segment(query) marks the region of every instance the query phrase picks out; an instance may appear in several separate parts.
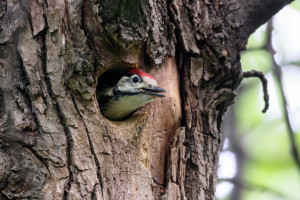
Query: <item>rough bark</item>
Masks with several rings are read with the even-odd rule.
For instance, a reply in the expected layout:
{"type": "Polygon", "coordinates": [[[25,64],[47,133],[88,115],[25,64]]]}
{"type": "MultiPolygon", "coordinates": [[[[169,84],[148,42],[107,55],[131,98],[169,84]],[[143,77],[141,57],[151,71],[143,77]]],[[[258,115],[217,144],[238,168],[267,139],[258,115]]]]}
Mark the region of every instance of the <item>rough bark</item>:
{"type": "Polygon", "coordinates": [[[0,5],[0,162],[0,183],[1,199],[170,199],[213,199],[216,184],[222,116],[235,97],[234,91],[240,83],[242,76],[239,60],[240,51],[244,49],[248,37],[257,27],[268,19],[290,0],[277,0],[212,1],[202,0],[139,0],[51,1],[31,0],[5,1],[1,0],[0,5]],[[112,122],[101,116],[95,95],[97,84],[101,84],[101,75],[110,70],[117,72],[139,65],[154,76],[160,85],[168,91],[167,97],[156,101],[144,107],[124,121],[112,122]]]}

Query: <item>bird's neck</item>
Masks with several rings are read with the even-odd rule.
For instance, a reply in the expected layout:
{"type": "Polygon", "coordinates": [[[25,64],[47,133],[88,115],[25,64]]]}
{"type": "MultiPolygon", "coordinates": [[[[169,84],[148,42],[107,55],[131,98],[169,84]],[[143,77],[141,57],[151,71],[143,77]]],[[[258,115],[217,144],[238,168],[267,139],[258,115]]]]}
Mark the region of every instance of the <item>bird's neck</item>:
{"type": "Polygon", "coordinates": [[[103,109],[102,113],[106,118],[114,120],[121,120],[125,118],[125,117],[129,115],[140,107],[152,101],[154,99],[153,98],[147,95],[139,94],[141,95],[124,95],[126,96],[121,95],[116,98],[110,100],[106,107],[103,109]]]}

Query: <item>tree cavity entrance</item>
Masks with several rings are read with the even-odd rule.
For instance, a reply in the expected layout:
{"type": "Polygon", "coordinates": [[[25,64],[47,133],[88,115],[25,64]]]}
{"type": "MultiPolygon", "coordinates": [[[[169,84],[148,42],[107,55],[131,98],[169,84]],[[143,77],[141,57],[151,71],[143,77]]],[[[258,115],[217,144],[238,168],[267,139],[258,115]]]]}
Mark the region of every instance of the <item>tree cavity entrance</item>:
{"type": "Polygon", "coordinates": [[[109,66],[107,66],[107,70],[98,77],[97,85],[96,90],[96,94],[97,100],[99,107],[100,111],[102,114],[103,116],[103,105],[107,103],[108,103],[109,99],[101,97],[100,99],[100,97],[102,92],[104,92],[107,88],[112,87],[117,83],[126,72],[128,69],[132,68],[136,68],[139,66],[136,64],[130,64],[123,62],[118,62],[114,63],[109,66]]]}

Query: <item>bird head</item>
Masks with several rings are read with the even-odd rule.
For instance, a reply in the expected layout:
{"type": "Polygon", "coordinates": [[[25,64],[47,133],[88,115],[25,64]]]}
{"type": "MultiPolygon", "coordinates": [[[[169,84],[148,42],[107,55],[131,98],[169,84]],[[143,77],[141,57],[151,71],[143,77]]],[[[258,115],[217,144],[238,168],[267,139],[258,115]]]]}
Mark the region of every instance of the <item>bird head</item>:
{"type": "Polygon", "coordinates": [[[118,82],[115,89],[122,93],[127,93],[130,95],[147,95],[149,99],[153,99],[159,97],[164,97],[164,95],[159,93],[162,92],[166,92],[165,90],[159,87],[158,86],[156,80],[150,75],[140,69],[130,69],[125,76],[122,77],[118,82]]]}
{"type": "Polygon", "coordinates": [[[155,98],[164,97],[164,95],[160,92],[167,92],[158,86],[156,80],[150,75],[140,69],[134,69],[130,69],[112,86],[105,88],[97,94],[97,96],[101,111],[102,115],[111,120],[121,120],[125,118],[140,107],[154,100],[155,98]]]}

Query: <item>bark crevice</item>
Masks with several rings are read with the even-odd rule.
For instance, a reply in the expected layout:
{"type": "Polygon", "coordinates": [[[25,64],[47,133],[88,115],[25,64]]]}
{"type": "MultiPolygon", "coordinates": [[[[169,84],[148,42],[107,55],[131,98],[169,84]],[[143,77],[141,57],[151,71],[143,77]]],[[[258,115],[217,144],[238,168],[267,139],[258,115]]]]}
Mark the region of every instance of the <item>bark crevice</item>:
{"type": "MultiPolygon", "coordinates": [[[[22,57],[20,53],[17,49],[18,49],[18,39],[15,44],[15,50],[18,62],[19,63],[20,73],[22,77],[20,81],[16,86],[16,88],[24,98],[23,99],[25,100],[23,100],[26,106],[31,112],[27,112],[30,113],[32,118],[34,122],[33,127],[26,127],[27,129],[32,130],[37,129],[40,134],[43,134],[43,132],[40,128],[40,122],[37,116],[36,111],[33,107],[33,101],[28,87],[30,86],[28,74],[26,72],[25,67],[23,63],[22,57]]],[[[16,104],[18,107],[18,103],[16,100],[16,104]]]]}
{"type": "Polygon", "coordinates": [[[65,121],[65,118],[60,107],[58,103],[54,100],[54,104],[60,120],[60,122],[62,125],[63,126],[65,135],[67,139],[66,146],[66,150],[67,166],[69,175],[68,178],[68,182],[64,187],[63,199],[66,200],[68,199],[68,191],[70,190],[71,184],[73,181],[73,176],[74,176],[71,168],[72,164],[72,157],[71,153],[73,144],[71,134],[65,121]]]}
{"type": "Polygon", "coordinates": [[[93,156],[93,158],[97,167],[97,173],[98,183],[96,182],[94,186],[94,189],[99,182],[100,184],[100,185],[102,193],[102,198],[103,196],[103,180],[101,174],[101,168],[100,163],[95,152],[95,147],[94,149],[93,144],[89,134],[88,128],[83,117],[78,108],[75,98],[72,95],[72,100],[76,110],[83,124],[84,125],[88,140],[90,149],[93,156]]]}

